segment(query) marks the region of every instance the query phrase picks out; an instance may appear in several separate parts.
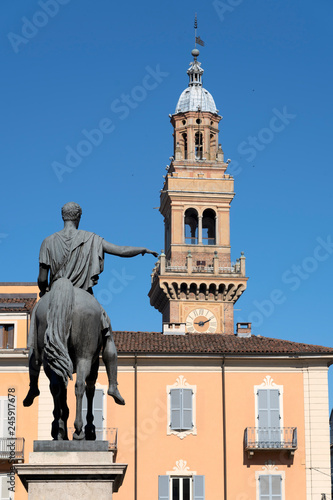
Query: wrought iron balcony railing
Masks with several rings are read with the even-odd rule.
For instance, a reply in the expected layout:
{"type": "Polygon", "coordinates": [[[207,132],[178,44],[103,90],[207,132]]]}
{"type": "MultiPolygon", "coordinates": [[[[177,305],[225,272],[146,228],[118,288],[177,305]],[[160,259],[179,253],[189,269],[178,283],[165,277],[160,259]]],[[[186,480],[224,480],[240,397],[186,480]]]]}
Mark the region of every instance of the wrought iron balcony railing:
{"type": "Polygon", "coordinates": [[[264,427],[258,428],[252,427],[245,428],[245,449],[251,457],[255,451],[280,450],[286,450],[293,454],[297,448],[297,427],[291,427],[276,428],[264,427]]]}
{"type": "Polygon", "coordinates": [[[0,459],[10,460],[15,461],[24,460],[24,448],[25,438],[7,438],[0,438],[0,459]]]}

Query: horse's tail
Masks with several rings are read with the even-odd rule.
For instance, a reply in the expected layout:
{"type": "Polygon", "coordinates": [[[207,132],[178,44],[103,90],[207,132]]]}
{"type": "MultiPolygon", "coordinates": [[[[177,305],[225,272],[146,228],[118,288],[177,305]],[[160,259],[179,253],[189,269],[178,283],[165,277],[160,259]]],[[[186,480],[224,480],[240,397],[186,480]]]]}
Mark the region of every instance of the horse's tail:
{"type": "Polygon", "coordinates": [[[66,386],[68,382],[68,377],[72,379],[73,369],[73,365],[68,352],[68,341],[71,330],[72,322],[72,314],[74,302],[74,288],[70,280],[66,278],[60,278],[52,284],[51,290],[49,293],[49,303],[47,315],[47,326],[45,334],[45,338],[44,355],[50,368],[63,379],[66,386]]]}

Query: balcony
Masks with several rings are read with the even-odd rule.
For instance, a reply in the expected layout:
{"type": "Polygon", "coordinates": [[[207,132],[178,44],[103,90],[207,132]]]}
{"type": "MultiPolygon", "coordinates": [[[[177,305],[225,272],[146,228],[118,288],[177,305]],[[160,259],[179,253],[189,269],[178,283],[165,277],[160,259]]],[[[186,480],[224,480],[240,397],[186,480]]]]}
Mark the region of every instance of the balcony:
{"type": "Polygon", "coordinates": [[[0,438],[0,459],[3,460],[22,461],[24,458],[24,445],[25,441],[24,438],[0,438]]]}
{"type": "Polygon", "coordinates": [[[279,450],[289,451],[292,456],[297,448],[297,427],[269,428],[264,428],[247,427],[245,430],[244,442],[245,440],[245,449],[248,453],[249,458],[254,455],[255,452],[266,451],[281,451],[279,450]]]}
{"type": "Polygon", "coordinates": [[[186,260],[182,265],[175,265],[167,259],[164,253],[161,254],[157,263],[156,263],[151,275],[152,279],[152,284],[160,275],[175,274],[196,274],[194,273],[221,275],[229,275],[235,277],[245,277],[245,258],[242,252],[240,259],[239,257],[235,263],[231,263],[230,266],[221,266],[216,252],[211,262],[199,261],[194,262],[190,251],[188,254],[186,260]]]}

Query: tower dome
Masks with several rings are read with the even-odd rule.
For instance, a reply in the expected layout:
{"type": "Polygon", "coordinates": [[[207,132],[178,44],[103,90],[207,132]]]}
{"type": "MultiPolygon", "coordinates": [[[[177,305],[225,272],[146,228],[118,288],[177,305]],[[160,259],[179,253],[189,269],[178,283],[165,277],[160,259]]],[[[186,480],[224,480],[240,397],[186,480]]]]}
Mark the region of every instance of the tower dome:
{"type": "Polygon", "coordinates": [[[190,111],[203,111],[210,112],[214,114],[218,113],[213,97],[202,85],[202,76],[204,71],[201,67],[201,63],[197,59],[199,52],[198,48],[191,51],[194,59],[191,63],[187,73],[189,76],[189,85],[181,94],[176,107],[175,114],[190,111]]]}

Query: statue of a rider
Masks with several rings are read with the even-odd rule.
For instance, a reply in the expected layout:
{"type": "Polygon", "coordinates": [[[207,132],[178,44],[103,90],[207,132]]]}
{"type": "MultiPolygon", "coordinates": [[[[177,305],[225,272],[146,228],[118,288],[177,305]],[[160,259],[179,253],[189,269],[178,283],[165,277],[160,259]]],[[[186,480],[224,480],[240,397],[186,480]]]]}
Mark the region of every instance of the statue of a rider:
{"type": "MultiPolygon", "coordinates": [[[[105,253],[123,257],[133,257],[139,254],[151,254],[157,257],[157,253],[142,247],[118,246],[108,242],[94,233],[78,229],[82,212],[81,208],[77,203],[69,202],[62,207],[62,216],[64,223],[64,228],[48,237],[43,242],[40,248],[38,285],[40,290],[40,298],[52,288],[53,283],[60,278],[67,278],[75,286],[93,295],[92,287],[97,284],[99,275],[103,270],[105,253]]],[[[124,405],[125,403],[117,387],[117,353],[113,338],[110,320],[104,309],[100,305],[103,340],[103,347],[102,358],[106,368],[109,383],[108,394],[113,397],[117,404],[124,405]]],[[[39,394],[38,383],[41,361],[38,356],[36,346],[37,330],[36,332],[35,308],[31,320],[29,339],[30,355],[29,365],[30,387],[27,395],[23,402],[24,406],[31,406],[34,400],[39,394]]]]}

